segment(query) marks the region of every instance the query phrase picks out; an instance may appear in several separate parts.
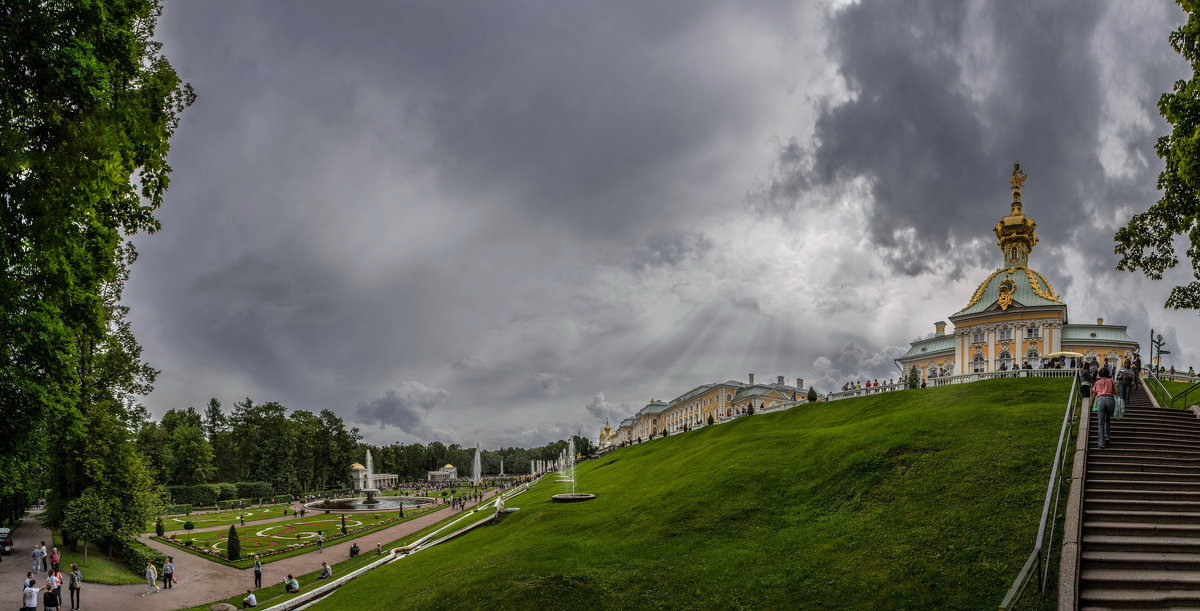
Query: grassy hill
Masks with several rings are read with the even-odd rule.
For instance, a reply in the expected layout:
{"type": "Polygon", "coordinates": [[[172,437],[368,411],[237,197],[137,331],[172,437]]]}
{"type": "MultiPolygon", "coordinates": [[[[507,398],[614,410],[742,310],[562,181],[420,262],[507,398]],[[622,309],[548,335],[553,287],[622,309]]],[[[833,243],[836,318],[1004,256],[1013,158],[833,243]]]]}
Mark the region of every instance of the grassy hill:
{"type": "Polygon", "coordinates": [[[548,477],[509,505],[522,507],[496,524],[367,574],[318,604],[315,609],[446,608],[910,608],[994,608],[1031,549],[1069,383],[1058,379],[1007,380],[901,392],[794,408],[624,448],[578,466],[579,490],[599,494],[593,502],[554,504],[548,498],[568,486],[548,477]]]}

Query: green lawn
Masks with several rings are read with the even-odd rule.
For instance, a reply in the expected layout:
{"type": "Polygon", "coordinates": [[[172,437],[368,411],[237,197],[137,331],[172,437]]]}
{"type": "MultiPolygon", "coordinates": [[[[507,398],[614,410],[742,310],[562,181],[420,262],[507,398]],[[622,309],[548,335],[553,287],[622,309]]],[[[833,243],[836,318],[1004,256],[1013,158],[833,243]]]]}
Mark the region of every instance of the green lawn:
{"type": "Polygon", "coordinates": [[[320,513],[290,520],[235,528],[239,535],[242,558],[233,562],[211,555],[207,550],[215,550],[223,555],[226,551],[228,529],[180,535],[158,540],[180,550],[237,568],[249,568],[252,564],[251,556],[279,549],[286,551],[261,556],[262,562],[267,563],[314,551],[317,531],[324,532],[326,546],[357,538],[391,527],[435,510],[434,505],[419,509],[406,509],[402,520],[386,522],[399,516],[397,511],[366,513],[346,513],[346,523],[348,531],[362,529],[343,538],[340,530],[342,513],[320,513]],[[194,544],[191,548],[182,545],[183,541],[190,541],[194,544]]]}
{"type": "Polygon", "coordinates": [[[81,542],[78,552],[73,552],[65,548],[62,543],[61,535],[54,535],[53,546],[58,547],[62,556],[60,564],[60,568],[65,578],[70,571],[70,565],[74,563],[79,565],[85,582],[117,585],[143,583],[144,579],[130,570],[120,559],[108,559],[99,547],[94,545],[89,546],[86,567],[83,559],[85,551],[81,542]]]}
{"type": "Polygon", "coordinates": [[[828,608],[994,609],[1032,548],[1069,382],[1056,379],[1004,379],[807,405],[711,427],[622,449],[578,466],[578,491],[597,493],[595,501],[567,504],[550,503],[549,496],[568,487],[547,478],[508,505],[521,508],[500,522],[374,571],[316,604],[315,609],[476,607],[484,600],[490,608],[828,608]]]}
{"type": "MultiPolygon", "coordinates": [[[[278,604],[304,593],[319,583],[316,578],[319,574],[319,570],[296,576],[301,585],[301,594],[288,594],[283,591],[282,580],[287,576],[283,574],[274,574],[264,569],[264,582],[268,586],[255,591],[260,607],[278,604]]],[[[463,517],[464,513],[455,511],[448,513],[446,517],[433,524],[406,536],[383,545],[384,551],[413,543],[425,535],[438,529],[455,519],[463,517]]],[[[362,555],[332,564],[335,577],[344,575],[379,559],[374,553],[373,546],[364,546],[362,555]]],[[[213,603],[225,602],[240,608],[244,593],[221,600],[211,601],[182,611],[207,611],[213,603]]],[[[481,519],[488,512],[481,512],[475,516],[481,519]]],[[[457,525],[464,525],[472,520],[468,518],[457,525]]]]}
{"type": "MultiPolygon", "coordinates": [[[[1161,385],[1174,397],[1178,397],[1185,391],[1193,386],[1193,383],[1165,381],[1161,385]]],[[[1158,382],[1147,380],[1147,385],[1154,393],[1159,402],[1162,407],[1171,407],[1169,400],[1162,393],[1158,382]]],[[[1187,405],[1183,405],[1184,401],[1177,402],[1174,406],[1176,408],[1185,408],[1191,405],[1200,404],[1200,389],[1191,391],[1186,400],[1187,405]]]]}

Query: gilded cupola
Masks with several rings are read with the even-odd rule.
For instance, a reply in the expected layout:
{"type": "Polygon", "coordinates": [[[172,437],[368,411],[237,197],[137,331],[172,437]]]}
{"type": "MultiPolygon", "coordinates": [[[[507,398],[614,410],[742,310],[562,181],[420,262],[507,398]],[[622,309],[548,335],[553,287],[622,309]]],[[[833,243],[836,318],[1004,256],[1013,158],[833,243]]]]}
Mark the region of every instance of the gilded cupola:
{"type": "Polygon", "coordinates": [[[1019,163],[1014,163],[1013,173],[1010,179],[1012,197],[1011,214],[1002,218],[996,225],[994,229],[1003,258],[1003,267],[1027,266],[1029,254],[1038,241],[1035,221],[1023,213],[1021,198],[1021,188],[1027,177],[1020,169],[1019,163]]]}

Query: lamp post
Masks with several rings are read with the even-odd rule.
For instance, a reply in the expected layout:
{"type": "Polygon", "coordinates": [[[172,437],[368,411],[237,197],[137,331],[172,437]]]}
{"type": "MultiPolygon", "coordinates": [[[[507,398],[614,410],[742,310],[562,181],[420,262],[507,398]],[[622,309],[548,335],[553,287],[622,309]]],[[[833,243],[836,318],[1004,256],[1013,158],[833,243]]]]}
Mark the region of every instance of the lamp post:
{"type": "Polygon", "coordinates": [[[1152,328],[1151,331],[1151,360],[1152,366],[1157,368],[1160,364],[1162,354],[1170,354],[1170,351],[1164,351],[1163,347],[1165,344],[1162,334],[1156,334],[1152,328]],[[1157,348],[1158,356],[1156,360],[1154,352],[1157,348]]]}

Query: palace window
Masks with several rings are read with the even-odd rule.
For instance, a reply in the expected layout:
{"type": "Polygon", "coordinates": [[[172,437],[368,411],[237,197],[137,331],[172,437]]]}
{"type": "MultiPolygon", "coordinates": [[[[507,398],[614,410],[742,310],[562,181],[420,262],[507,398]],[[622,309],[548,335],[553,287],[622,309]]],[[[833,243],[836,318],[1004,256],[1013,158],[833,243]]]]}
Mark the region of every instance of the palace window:
{"type": "Polygon", "coordinates": [[[1013,361],[1012,356],[1009,352],[1005,351],[1000,353],[997,359],[997,368],[1003,367],[1005,369],[1013,369],[1013,361]]]}
{"type": "Polygon", "coordinates": [[[973,373],[981,373],[985,371],[986,365],[986,361],[982,355],[976,355],[972,362],[972,369],[973,373]]]}
{"type": "Polygon", "coordinates": [[[1012,327],[1006,327],[1001,328],[999,332],[999,339],[1002,341],[1011,341],[1013,338],[1013,331],[1012,327]]]}
{"type": "Polygon", "coordinates": [[[977,344],[985,342],[985,332],[981,330],[977,330],[972,332],[972,343],[977,344]]]}
{"type": "Polygon", "coordinates": [[[1040,331],[1038,326],[1030,324],[1026,329],[1026,339],[1035,339],[1040,337],[1040,331]]]}
{"type": "Polygon", "coordinates": [[[1026,353],[1025,358],[1025,363],[1032,367],[1038,367],[1040,364],[1040,356],[1039,352],[1035,349],[1031,349],[1026,353]]]}

